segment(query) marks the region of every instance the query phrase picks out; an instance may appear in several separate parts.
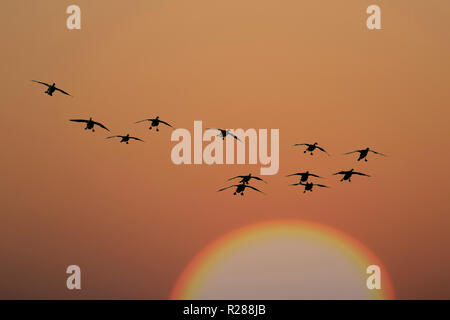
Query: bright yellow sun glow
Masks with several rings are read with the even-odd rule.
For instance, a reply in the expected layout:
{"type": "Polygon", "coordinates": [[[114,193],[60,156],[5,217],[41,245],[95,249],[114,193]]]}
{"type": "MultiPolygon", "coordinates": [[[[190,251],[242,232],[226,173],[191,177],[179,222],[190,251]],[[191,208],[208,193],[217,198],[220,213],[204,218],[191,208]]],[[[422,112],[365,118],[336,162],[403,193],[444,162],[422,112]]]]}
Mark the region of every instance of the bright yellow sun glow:
{"type": "Polygon", "coordinates": [[[218,239],[203,250],[191,261],[179,278],[171,294],[171,299],[394,299],[393,289],[387,272],[377,257],[367,248],[351,237],[335,229],[318,224],[299,220],[273,220],[248,226],[231,232],[218,239]],[[368,276],[367,267],[371,265],[378,265],[381,270],[381,289],[368,289],[366,284],[368,276]]]}

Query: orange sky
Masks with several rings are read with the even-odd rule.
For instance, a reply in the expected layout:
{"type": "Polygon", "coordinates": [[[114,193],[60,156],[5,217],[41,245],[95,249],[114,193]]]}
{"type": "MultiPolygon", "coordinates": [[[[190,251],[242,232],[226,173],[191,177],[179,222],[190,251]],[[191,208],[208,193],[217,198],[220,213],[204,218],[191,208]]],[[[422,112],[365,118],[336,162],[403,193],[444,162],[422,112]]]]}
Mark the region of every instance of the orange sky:
{"type": "Polygon", "coordinates": [[[123,298],[166,299],[179,274],[197,252],[215,239],[237,227],[271,218],[299,218],[332,226],[358,239],[378,256],[390,273],[397,298],[450,298],[449,211],[448,187],[450,151],[449,147],[450,3],[440,0],[355,1],[191,0],[134,0],[131,5],[121,1],[14,1],[2,4],[0,34],[3,48],[0,52],[2,100],[0,111],[1,154],[0,293],[1,298],[123,298]],[[231,193],[215,193],[229,177],[250,172],[259,173],[259,166],[174,166],[169,158],[173,144],[167,127],[155,134],[134,121],[158,115],[178,127],[192,130],[194,120],[202,120],[205,127],[280,129],[280,174],[265,177],[270,183],[262,186],[267,195],[248,192],[245,197],[233,197],[231,193]],[[308,169],[327,176],[326,184],[333,188],[304,195],[286,184],[295,182],[283,176],[308,169]],[[87,132],[67,119],[91,117],[110,127],[113,134],[133,133],[147,142],[121,146],[117,141],[105,140],[106,131],[87,132]],[[83,273],[83,290],[74,293],[65,289],[65,268],[71,264],[79,264],[83,273]],[[382,6],[382,31],[370,31],[365,27],[366,9],[371,3],[382,6]],[[341,153],[369,146],[390,156],[386,158],[371,156],[368,163],[359,163],[341,153]],[[69,31],[66,27],[66,7],[75,2],[82,8],[82,31],[69,31]],[[351,167],[372,174],[372,178],[356,177],[352,183],[340,184],[331,173],[351,167]],[[317,141],[333,155],[329,158],[321,153],[312,158],[291,144],[317,141]],[[74,99],[62,95],[48,96],[31,79],[53,82],[74,95],[74,99]]]}

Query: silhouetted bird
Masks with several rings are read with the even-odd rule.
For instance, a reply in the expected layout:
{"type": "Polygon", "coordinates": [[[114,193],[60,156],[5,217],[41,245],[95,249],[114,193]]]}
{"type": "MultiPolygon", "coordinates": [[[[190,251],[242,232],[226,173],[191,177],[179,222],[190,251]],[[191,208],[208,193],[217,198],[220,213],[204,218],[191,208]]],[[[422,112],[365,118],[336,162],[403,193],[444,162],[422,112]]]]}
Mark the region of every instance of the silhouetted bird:
{"type": "Polygon", "coordinates": [[[303,193],[306,193],[308,191],[313,191],[313,187],[315,186],[317,187],[330,188],[330,187],[325,185],[312,183],[307,182],[306,184],[299,182],[300,183],[292,184],[290,185],[293,186],[301,185],[305,187],[303,193]]]}
{"type": "Polygon", "coordinates": [[[378,152],[374,151],[367,147],[366,149],[356,150],[351,152],[345,153],[343,154],[346,155],[354,153],[359,153],[359,158],[356,160],[359,161],[363,159],[367,162],[367,156],[369,152],[383,156],[387,156],[385,154],[378,152]]]}
{"type": "Polygon", "coordinates": [[[249,175],[245,176],[238,176],[228,179],[228,181],[238,178],[241,178],[240,183],[245,184],[249,184],[249,181],[252,179],[254,179],[262,181],[266,183],[268,183],[267,182],[260,178],[256,176],[252,176],[250,172],[249,175]]]}
{"type": "Polygon", "coordinates": [[[217,191],[220,192],[230,188],[236,187],[236,189],[234,193],[233,193],[234,195],[239,194],[242,196],[244,195],[244,190],[247,188],[249,188],[261,193],[263,193],[263,192],[252,186],[242,183],[243,184],[229,186],[221,189],[217,191]]]}
{"type": "Polygon", "coordinates": [[[351,179],[352,175],[358,175],[370,177],[371,176],[363,173],[362,173],[354,171],[354,169],[352,169],[348,171],[341,171],[334,174],[335,175],[343,175],[343,178],[339,181],[349,180],[347,181],[351,182],[351,179]]]}
{"type": "Polygon", "coordinates": [[[54,83],[51,85],[44,82],[34,80],[30,80],[32,81],[47,86],[47,90],[44,92],[50,96],[52,96],[55,91],[58,91],[66,95],[72,96],[70,94],[66,92],[61,89],[57,88],[54,83]]]}
{"type": "Polygon", "coordinates": [[[129,140],[132,139],[139,141],[145,142],[141,139],[136,137],[133,137],[128,134],[125,136],[119,135],[107,137],[106,139],[115,138],[121,138],[120,144],[121,143],[126,142],[124,143],[129,144],[129,140]]]}
{"type": "Polygon", "coordinates": [[[324,178],[314,174],[313,174],[308,171],[300,173],[298,173],[291,174],[286,176],[286,177],[295,176],[297,175],[300,176],[300,182],[306,182],[310,176],[320,178],[324,178]]]}
{"type": "Polygon", "coordinates": [[[305,143],[299,144],[294,144],[294,146],[307,146],[306,151],[305,149],[304,153],[309,152],[310,152],[311,155],[313,155],[313,151],[316,149],[318,149],[323,152],[329,155],[329,154],[326,150],[321,147],[319,147],[317,142],[313,143],[315,144],[309,144],[305,143]]]}
{"type": "Polygon", "coordinates": [[[156,127],[156,131],[159,131],[158,125],[159,126],[160,122],[161,123],[173,128],[172,125],[171,125],[168,123],[159,119],[159,116],[155,117],[157,118],[151,118],[138,121],[135,123],[142,123],[140,122],[150,121],[151,123],[149,130],[150,130],[154,127],[156,127]]]}
{"type": "Polygon", "coordinates": [[[237,136],[232,133],[230,129],[227,130],[218,128],[208,128],[205,130],[218,130],[220,132],[217,136],[221,137],[224,140],[227,135],[231,136],[235,139],[239,141],[241,141],[237,136]]]}
{"type": "Polygon", "coordinates": [[[102,124],[98,122],[92,120],[92,118],[88,119],[90,120],[78,119],[70,119],[70,121],[75,122],[77,122],[86,123],[86,127],[83,129],[88,130],[92,130],[92,132],[95,132],[95,130],[94,126],[96,125],[103,128],[108,131],[110,131],[109,129],[102,124]]]}

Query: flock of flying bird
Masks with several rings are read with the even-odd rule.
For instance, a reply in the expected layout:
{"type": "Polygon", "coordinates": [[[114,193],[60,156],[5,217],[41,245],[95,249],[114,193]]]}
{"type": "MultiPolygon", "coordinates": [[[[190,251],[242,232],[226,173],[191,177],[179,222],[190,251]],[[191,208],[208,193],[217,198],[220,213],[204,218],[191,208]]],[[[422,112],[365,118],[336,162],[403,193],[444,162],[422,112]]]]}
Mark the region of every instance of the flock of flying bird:
{"type": "MultiPolygon", "coordinates": [[[[261,178],[254,176],[250,173],[247,175],[242,175],[233,177],[227,180],[241,179],[238,184],[234,184],[218,190],[220,192],[231,188],[235,188],[234,195],[239,194],[243,196],[246,188],[262,193],[262,191],[248,184],[253,179],[268,183],[261,178]]],[[[308,191],[312,192],[314,187],[329,188],[329,186],[315,183],[310,181],[310,177],[319,178],[324,178],[320,176],[307,171],[303,172],[299,172],[287,175],[287,177],[295,176],[299,176],[300,181],[289,186],[304,186],[303,194],[308,191]]],[[[68,121],[86,124],[84,129],[95,131],[96,126],[104,129],[110,131],[106,126],[99,122],[95,121],[91,117],[88,119],[71,119],[68,121]]],[[[385,154],[378,152],[367,147],[367,148],[344,153],[344,155],[359,153],[358,161],[364,160],[367,163],[367,157],[370,152],[378,155],[385,156],[385,154]]],[[[158,117],[143,119],[135,123],[150,122],[149,129],[156,128],[156,131],[159,131],[159,125],[162,124],[174,128],[171,124],[162,120],[158,117]]],[[[314,144],[302,143],[293,145],[295,146],[305,146],[304,154],[308,153],[312,156],[316,149],[330,156],[330,155],[325,149],[320,147],[316,141],[314,144]]],[[[370,175],[356,171],[352,168],[351,170],[337,172],[332,175],[342,175],[341,182],[346,181],[351,182],[352,175],[357,175],[370,177],[370,175]]],[[[69,96],[72,96],[65,91],[55,86],[55,83],[49,84],[41,81],[31,80],[47,87],[44,93],[50,96],[57,91],[69,96]]],[[[142,139],[125,134],[127,135],[119,135],[109,136],[105,139],[120,138],[120,143],[124,143],[128,144],[130,140],[134,140],[144,142],[142,139]]],[[[218,136],[224,139],[229,136],[241,142],[241,140],[229,130],[217,128],[207,128],[207,130],[219,130],[218,136]]]]}
{"type": "MultiPolygon", "coordinates": [[[[104,129],[110,131],[105,125],[99,122],[95,121],[91,117],[88,119],[71,119],[68,121],[80,123],[85,123],[86,125],[84,129],[87,130],[92,130],[92,132],[95,132],[95,128],[96,126],[104,129]]],[[[55,83],[51,84],[39,81],[33,80],[32,81],[46,86],[47,90],[44,92],[50,96],[52,96],[55,91],[58,91],[66,95],[71,96],[70,94],[65,91],[61,89],[56,87],[55,83]]],[[[138,121],[136,123],[146,122],[146,121],[150,122],[150,131],[154,126],[156,129],[156,131],[159,131],[159,125],[163,124],[173,128],[169,123],[159,119],[159,115],[155,118],[150,118],[138,121]]],[[[144,142],[143,140],[137,137],[130,136],[130,133],[125,135],[116,135],[107,137],[106,139],[116,138],[120,138],[120,143],[124,143],[129,144],[129,140],[134,140],[144,142]]]]}
{"type": "MultiPolygon", "coordinates": [[[[329,186],[312,182],[310,181],[310,177],[319,178],[325,178],[308,171],[303,172],[299,172],[287,175],[286,177],[297,176],[299,177],[299,183],[290,184],[290,186],[300,186],[304,187],[303,194],[308,191],[312,192],[314,187],[329,188],[329,186]]],[[[243,195],[246,188],[254,190],[258,192],[263,193],[261,190],[249,185],[251,179],[259,180],[268,183],[259,177],[250,175],[251,173],[245,176],[237,176],[229,179],[228,181],[239,178],[241,179],[239,183],[217,190],[220,192],[231,188],[235,188],[234,195],[238,194],[243,195]]],[[[370,152],[378,155],[385,156],[385,154],[378,152],[367,147],[367,148],[344,153],[344,155],[347,155],[355,153],[359,153],[358,161],[364,160],[367,163],[367,157],[370,152]]],[[[339,181],[346,181],[351,182],[352,175],[356,175],[370,177],[370,175],[356,171],[353,169],[340,171],[333,174],[334,175],[342,175],[342,179],[339,181]]],[[[309,152],[312,156],[315,149],[317,149],[329,155],[327,151],[321,147],[320,147],[317,142],[313,144],[301,143],[303,144],[294,144],[294,146],[306,146],[304,153],[309,152]]]]}

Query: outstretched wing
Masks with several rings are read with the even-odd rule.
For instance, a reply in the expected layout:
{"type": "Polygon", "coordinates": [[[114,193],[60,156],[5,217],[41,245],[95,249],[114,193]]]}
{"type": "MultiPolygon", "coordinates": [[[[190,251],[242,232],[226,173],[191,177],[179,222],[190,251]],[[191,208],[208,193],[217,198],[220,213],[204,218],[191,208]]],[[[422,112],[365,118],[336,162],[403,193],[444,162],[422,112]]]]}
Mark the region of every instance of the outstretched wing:
{"type": "Polygon", "coordinates": [[[300,182],[298,183],[291,184],[288,186],[291,186],[304,185],[300,182]]]}
{"type": "Polygon", "coordinates": [[[114,135],[116,136],[110,136],[105,138],[107,139],[114,138],[119,137],[117,138],[122,138],[122,136],[118,135],[114,135]]]}
{"type": "Polygon", "coordinates": [[[220,192],[233,187],[237,187],[237,185],[231,185],[233,186],[229,186],[218,190],[217,192],[220,192]]]}
{"type": "Polygon", "coordinates": [[[71,119],[68,121],[76,122],[80,122],[87,123],[88,121],[89,120],[79,119],[71,119]]]}
{"type": "Polygon", "coordinates": [[[64,94],[70,96],[72,96],[70,94],[61,89],[57,88],[54,89],[58,91],[59,91],[64,94]]]}
{"type": "Polygon", "coordinates": [[[227,134],[231,136],[235,139],[239,141],[241,141],[238,137],[229,131],[226,131],[226,135],[227,134]]]}
{"type": "Polygon", "coordinates": [[[136,137],[129,137],[129,139],[134,139],[135,140],[144,142],[145,141],[141,139],[136,137]]]}
{"type": "Polygon", "coordinates": [[[30,81],[34,82],[45,85],[45,86],[49,87],[52,86],[44,82],[33,80],[30,81]]]}
{"type": "Polygon", "coordinates": [[[341,171],[336,173],[335,173],[332,175],[345,174],[347,173],[347,171],[341,171]]]}
{"type": "Polygon", "coordinates": [[[265,193],[256,188],[252,186],[246,185],[246,188],[250,188],[256,191],[264,194],[265,193]]]}
{"type": "Polygon", "coordinates": [[[371,176],[363,173],[353,171],[352,174],[354,174],[364,176],[370,177],[371,176]]]}
{"type": "Polygon", "coordinates": [[[295,144],[292,146],[306,146],[309,144],[303,143],[299,144],[295,144]]]}
{"type": "Polygon", "coordinates": [[[377,152],[373,150],[370,150],[368,151],[379,155],[387,157],[386,156],[388,155],[378,152],[377,152]]]}
{"type": "Polygon", "coordinates": [[[236,176],[234,177],[233,177],[227,180],[228,181],[238,178],[244,178],[244,176],[236,176]]]}
{"type": "Polygon", "coordinates": [[[152,121],[155,119],[143,119],[145,120],[141,120],[134,123],[140,123],[146,121],[152,121]]]}
{"type": "Polygon", "coordinates": [[[255,176],[251,176],[251,179],[255,179],[261,181],[263,181],[264,183],[268,183],[261,178],[255,176]]]}
{"type": "Polygon", "coordinates": [[[344,155],[352,154],[353,153],[360,152],[363,150],[355,150],[355,151],[344,153],[344,155]]]}
{"type": "Polygon", "coordinates": [[[295,173],[291,174],[286,176],[286,177],[299,175],[303,175],[306,173],[295,173]]]}
{"type": "Polygon", "coordinates": [[[316,146],[318,149],[325,153],[329,156],[331,155],[324,149],[322,147],[316,146]]]}
{"type": "Polygon", "coordinates": [[[226,131],[218,128],[206,128],[206,130],[215,130],[219,131],[219,134],[216,136],[219,136],[223,138],[227,135],[225,134],[224,136],[223,132],[226,131]]]}
{"type": "Polygon", "coordinates": [[[309,173],[309,175],[315,177],[320,178],[324,178],[320,176],[315,174],[309,173]]]}
{"type": "Polygon", "coordinates": [[[314,186],[327,188],[331,188],[330,187],[325,185],[319,184],[314,184],[314,186]]]}
{"type": "Polygon", "coordinates": [[[159,122],[164,124],[168,126],[173,128],[173,126],[166,122],[165,121],[159,120],[159,122]]]}
{"type": "Polygon", "coordinates": [[[108,131],[111,131],[109,129],[102,124],[98,122],[93,121],[94,124],[99,126],[103,128],[108,131]]]}

